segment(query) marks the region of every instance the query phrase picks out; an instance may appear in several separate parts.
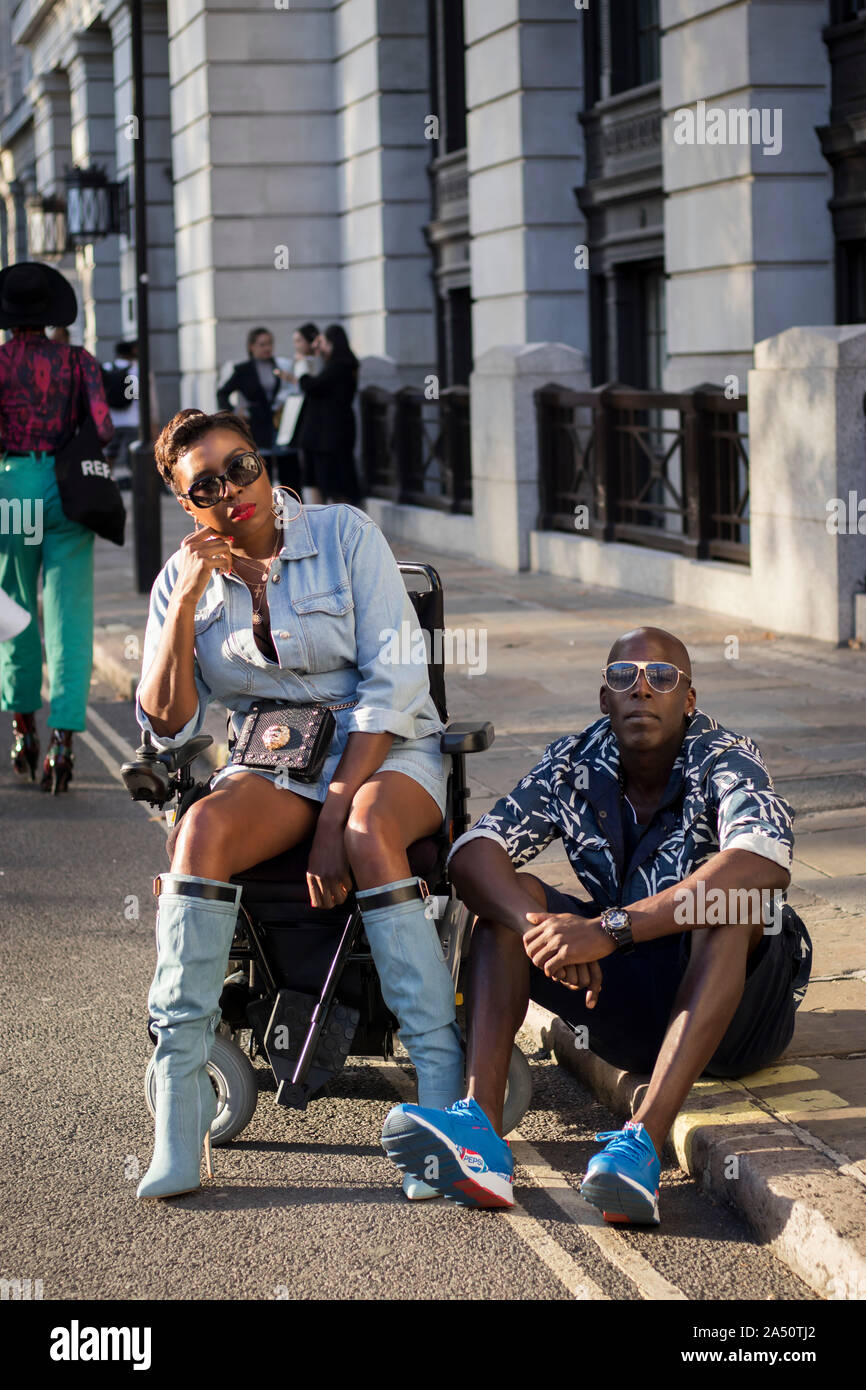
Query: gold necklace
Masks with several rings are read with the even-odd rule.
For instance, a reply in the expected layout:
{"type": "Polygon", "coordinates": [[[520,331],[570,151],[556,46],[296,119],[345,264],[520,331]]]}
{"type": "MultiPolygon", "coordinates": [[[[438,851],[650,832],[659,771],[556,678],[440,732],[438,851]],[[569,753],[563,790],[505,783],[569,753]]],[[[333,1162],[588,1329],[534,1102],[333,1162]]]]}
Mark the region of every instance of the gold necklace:
{"type": "Polygon", "coordinates": [[[233,556],[233,562],[236,566],[239,562],[256,566],[258,571],[255,588],[241,575],[244,582],[250,590],[253,603],[252,621],[254,626],[260,626],[265,622],[261,611],[267,589],[267,584],[271,569],[279,548],[280,534],[278,529],[274,548],[268,560],[264,562],[252,560],[246,557],[233,556]]]}

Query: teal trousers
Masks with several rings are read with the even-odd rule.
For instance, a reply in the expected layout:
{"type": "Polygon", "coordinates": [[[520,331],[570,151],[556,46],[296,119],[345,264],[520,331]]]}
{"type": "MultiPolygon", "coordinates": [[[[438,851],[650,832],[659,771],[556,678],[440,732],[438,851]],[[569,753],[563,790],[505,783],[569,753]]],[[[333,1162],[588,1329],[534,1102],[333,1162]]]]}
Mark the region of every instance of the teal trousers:
{"type": "Polygon", "coordinates": [[[7,454],[0,459],[0,588],[31,613],[31,623],[16,637],[0,645],[0,709],[28,714],[41,708],[42,650],[37,613],[39,569],[43,572],[43,617],[50,695],[49,727],[77,731],[84,730],[92,667],[94,604],[94,533],[65,517],[60,503],[52,455],[32,453],[21,457],[7,454]]]}

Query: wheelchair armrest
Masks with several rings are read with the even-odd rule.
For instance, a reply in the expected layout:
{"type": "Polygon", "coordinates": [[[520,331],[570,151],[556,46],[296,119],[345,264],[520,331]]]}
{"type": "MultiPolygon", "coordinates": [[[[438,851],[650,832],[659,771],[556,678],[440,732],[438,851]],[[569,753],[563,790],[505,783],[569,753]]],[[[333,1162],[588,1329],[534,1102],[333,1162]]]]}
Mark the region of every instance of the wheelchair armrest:
{"type": "Polygon", "coordinates": [[[170,773],[175,773],[188,765],[214,741],[211,735],[202,734],[193,738],[181,747],[159,755],[161,760],[166,760],[170,773]]]}
{"type": "Polygon", "coordinates": [[[493,723],[486,721],[479,723],[471,721],[455,721],[450,723],[440,738],[440,749],[442,753],[452,755],[483,751],[491,745],[495,736],[493,723]]]}
{"type": "Polygon", "coordinates": [[[169,785],[169,779],[193,761],[213,740],[210,735],[199,735],[177,749],[157,752],[148,738],[137,751],[136,760],[122,765],[121,773],[124,783],[134,800],[143,800],[160,807],[175,794],[176,788],[169,785]]]}

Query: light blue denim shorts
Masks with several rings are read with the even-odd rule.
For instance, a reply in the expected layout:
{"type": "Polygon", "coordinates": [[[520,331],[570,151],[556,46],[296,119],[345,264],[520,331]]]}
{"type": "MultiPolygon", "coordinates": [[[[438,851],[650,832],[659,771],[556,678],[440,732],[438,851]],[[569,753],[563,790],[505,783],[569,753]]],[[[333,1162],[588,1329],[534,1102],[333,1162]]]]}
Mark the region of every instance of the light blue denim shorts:
{"type": "MultiPolygon", "coordinates": [[[[445,818],[446,796],[449,759],[440,752],[440,735],[437,733],[421,739],[413,740],[396,738],[377,772],[391,771],[403,773],[422,786],[431,796],[445,818]]],[[[281,785],[309,799],[324,802],[348,739],[348,722],[351,710],[334,710],[337,726],[332,744],[319,779],[314,783],[307,783],[288,778],[281,779],[281,785]]],[[[227,777],[246,771],[274,781],[276,773],[272,770],[247,768],[234,764],[230,764],[214,773],[210,782],[211,790],[227,777]]]]}

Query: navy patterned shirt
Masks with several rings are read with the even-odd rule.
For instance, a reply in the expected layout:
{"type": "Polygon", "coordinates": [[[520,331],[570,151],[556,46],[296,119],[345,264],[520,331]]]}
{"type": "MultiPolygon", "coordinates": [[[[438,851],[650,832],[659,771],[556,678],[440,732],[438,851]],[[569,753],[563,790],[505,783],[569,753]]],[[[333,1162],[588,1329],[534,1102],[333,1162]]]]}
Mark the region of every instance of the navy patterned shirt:
{"type": "Polygon", "coordinates": [[[758,854],[790,870],[793,848],[792,809],[774,790],[772,780],[755,744],[745,736],[724,729],[697,709],[691,718],[661,802],[642,834],[629,836],[630,852],[624,834],[619,749],[607,715],[578,734],[566,736],[549,745],[539,763],[453,846],[451,855],[475,837],[491,838],[503,846],[516,868],[526,865],[556,838],[561,838],[577,878],[599,908],[632,903],[676,885],[718,851],[734,847],[758,854]]]}

